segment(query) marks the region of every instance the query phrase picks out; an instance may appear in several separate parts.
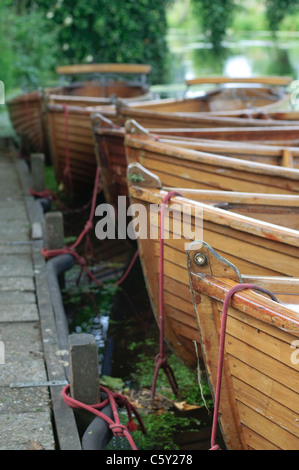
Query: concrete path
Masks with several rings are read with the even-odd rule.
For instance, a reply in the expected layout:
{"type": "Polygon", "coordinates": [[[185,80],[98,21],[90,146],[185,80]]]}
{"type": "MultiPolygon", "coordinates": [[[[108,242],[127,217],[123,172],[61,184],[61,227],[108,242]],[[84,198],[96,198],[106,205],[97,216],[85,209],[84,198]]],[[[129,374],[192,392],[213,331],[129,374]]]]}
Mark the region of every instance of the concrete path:
{"type": "Polygon", "coordinates": [[[42,223],[41,206],[28,194],[28,177],[25,164],[14,159],[14,151],[5,148],[0,149],[0,450],[61,449],[77,449],[79,445],[75,438],[71,437],[68,427],[72,422],[73,414],[61,399],[61,387],[48,387],[42,386],[20,387],[20,383],[24,384],[66,379],[63,367],[59,362],[59,350],[51,301],[46,275],[45,262],[40,252],[43,243],[43,239],[32,239],[32,227],[42,223]]]}

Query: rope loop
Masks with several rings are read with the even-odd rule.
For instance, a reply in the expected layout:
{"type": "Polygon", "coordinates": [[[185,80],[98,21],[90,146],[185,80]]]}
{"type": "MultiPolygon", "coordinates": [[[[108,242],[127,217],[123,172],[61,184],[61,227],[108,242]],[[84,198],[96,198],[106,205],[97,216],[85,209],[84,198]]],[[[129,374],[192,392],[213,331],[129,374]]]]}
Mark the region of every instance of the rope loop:
{"type": "Polygon", "coordinates": [[[277,298],[273,293],[262,287],[253,284],[241,283],[243,284],[238,284],[231,288],[226,294],[223,305],[222,315],[221,322],[220,339],[219,350],[218,363],[217,378],[215,396],[215,400],[213,420],[211,438],[211,446],[210,450],[221,450],[219,446],[216,442],[217,427],[219,415],[219,411],[221,388],[223,371],[224,355],[226,328],[229,304],[231,299],[235,293],[244,290],[248,289],[255,290],[259,291],[269,296],[273,301],[278,302],[277,298]]]}
{"type": "Polygon", "coordinates": [[[175,395],[178,393],[178,387],[175,379],[174,374],[171,368],[167,363],[167,359],[164,353],[164,283],[164,224],[165,208],[167,204],[171,197],[176,196],[182,196],[177,192],[171,190],[164,198],[161,205],[160,220],[160,253],[159,268],[160,272],[159,277],[159,316],[160,322],[159,326],[160,332],[160,337],[159,352],[156,357],[156,365],[153,378],[152,387],[152,398],[154,398],[155,392],[158,373],[160,368],[162,367],[166,375],[168,381],[175,395]]]}
{"type": "Polygon", "coordinates": [[[70,383],[62,389],[62,396],[65,403],[72,408],[86,410],[103,419],[108,425],[114,436],[121,437],[125,437],[133,450],[138,450],[129,431],[133,431],[137,429],[137,426],[132,417],[132,411],[135,415],[142,431],[145,435],[146,431],[141,418],[135,407],[130,403],[126,397],[118,393],[114,393],[102,386],[100,386],[100,390],[108,397],[101,402],[95,405],[88,405],[75,399],[70,396],[70,383]],[[126,407],[128,412],[129,420],[127,426],[121,425],[117,409],[117,405],[126,407]],[[113,413],[114,421],[99,410],[104,408],[109,402],[113,413]]]}

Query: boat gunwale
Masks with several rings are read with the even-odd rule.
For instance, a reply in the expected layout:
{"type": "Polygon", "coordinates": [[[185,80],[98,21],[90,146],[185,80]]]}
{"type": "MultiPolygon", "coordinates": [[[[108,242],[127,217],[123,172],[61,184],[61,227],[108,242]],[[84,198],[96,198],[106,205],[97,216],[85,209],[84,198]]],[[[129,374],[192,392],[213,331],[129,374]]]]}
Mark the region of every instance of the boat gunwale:
{"type": "MultiPolygon", "coordinates": [[[[254,291],[254,289],[250,289],[235,293],[230,303],[231,307],[236,309],[241,312],[265,323],[278,328],[283,331],[299,336],[299,313],[285,305],[265,297],[259,293],[254,291]]],[[[190,272],[191,288],[195,293],[201,293],[210,297],[219,302],[224,302],[227,292],[235,285],[239,285],[236,281],[223,277],[190,272]]]]}
{"type": "Polygon", "coordinates": [[[261,173],[267,175],[278,176],[277,171],[279,167],[279,175],[293,180],[299,180],[299,169],[280,166],[269,165],[264,163],[241,160],[238,161],[234,158],[185,148],[179,148],[169,144],[169,145],[154,141],[147,136],[135,135],[134,136],[126,134],[125,139],[125,146],[131,147],[138,150],[144,150],[153,151],[158,154],[163,154],[175,158],[193,161],[200,161],[216,166],[220,164],[225,168],[234,168],[232,169],[256,173],[261,173]]]}
{"type": "MultiPolygon", "coordinates": [[[[205,219],[210,222],[217,220],[218,225],[228,226],[228,221],[230,227],[235,228],[243,232],[257,235],[262,238],[274,240],[279,243],[287,243],[295,247],[299,247],[299,230],[292,229],[256,219],[240,214],[235,213],[197,201],[179,196],[175,195],[171,198],[171,204],[179,204],[198,208],[204,211],[205,219]]],[[[138,199],[148,203],[161,204],[169,191],[163,189],[147,188],[130,183],[129,186],[129,193],[130,199],[138,199]]]]}

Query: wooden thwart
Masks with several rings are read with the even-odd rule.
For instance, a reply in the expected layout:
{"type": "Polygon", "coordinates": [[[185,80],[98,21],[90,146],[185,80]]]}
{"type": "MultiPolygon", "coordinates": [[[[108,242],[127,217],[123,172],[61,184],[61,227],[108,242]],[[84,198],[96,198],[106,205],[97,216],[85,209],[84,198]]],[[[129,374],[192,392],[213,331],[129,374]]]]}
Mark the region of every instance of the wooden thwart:
{"type": "Polygon", "coordinates": [[[75,74],[102,73],[132,74],[146,74],[150,73],[151,69],[151,65],[135,64],[129,64],[107,63],[99,63],[97,64],[86,64],[72,65],[60,66],[56,68],[56,72],[61,75],[75,74]]]}
{"type": "Polygon", "coordinates": [[[209,76],[205,77],[200,77],[192,79],[186,80],[186,83],[188,86],[198,84],[206,84],[210,83],[213,84],[236,83],[259,84],[281,86],[286,86],[290,84],[293,79],[292,77],[278,76],[270,76],[248,77],[235,77],[213,76],[209,76]]]}

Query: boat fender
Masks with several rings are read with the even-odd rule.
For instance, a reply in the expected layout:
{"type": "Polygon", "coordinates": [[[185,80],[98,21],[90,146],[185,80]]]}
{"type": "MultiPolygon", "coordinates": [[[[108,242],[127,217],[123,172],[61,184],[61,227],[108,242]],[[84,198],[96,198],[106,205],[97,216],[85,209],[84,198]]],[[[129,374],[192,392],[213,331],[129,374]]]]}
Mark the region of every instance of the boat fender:
{"type": "MultiPolygon", "coordinates": [[[[104,450],[106,446],[113,436],[113,434],[109,427],[109,424],[103,419],[97,416],[90,424],[85,431],[82,438],[82,450],[104,450]]],[[[113,414],[111,406],[109,404],[100,411],[111,419],[113,419],[113,414]]]]}

